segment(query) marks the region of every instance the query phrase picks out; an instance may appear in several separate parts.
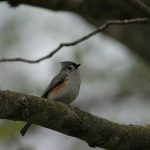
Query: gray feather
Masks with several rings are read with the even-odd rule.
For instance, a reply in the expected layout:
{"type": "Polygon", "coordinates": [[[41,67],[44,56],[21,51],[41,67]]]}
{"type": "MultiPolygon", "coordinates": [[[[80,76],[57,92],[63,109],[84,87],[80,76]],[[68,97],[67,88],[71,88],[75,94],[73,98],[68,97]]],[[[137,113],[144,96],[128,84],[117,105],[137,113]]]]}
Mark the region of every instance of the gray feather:
{"type": "Polygon", "coordinates": [[[67,74],[63,74],[59,73],[59,74],[55,76],[49,85],[46,89],[44,93],[43,93],[41,97],[46,98],[47,98],[49,92],[50,92],[56,87],[60,84],[63,83],[67,76],[67,74]]]}

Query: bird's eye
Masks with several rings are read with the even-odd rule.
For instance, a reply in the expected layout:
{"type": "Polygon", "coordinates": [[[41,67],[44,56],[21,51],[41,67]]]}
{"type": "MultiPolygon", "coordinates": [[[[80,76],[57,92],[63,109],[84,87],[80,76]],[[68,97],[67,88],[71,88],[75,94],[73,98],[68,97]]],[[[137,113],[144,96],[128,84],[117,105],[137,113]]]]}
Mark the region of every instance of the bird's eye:
{"type": "Polygon", "coordinates": [[[73,66],[69,66],[68,69],[68,70],[72,71],[70,70],[73,70],[73,66]]]}

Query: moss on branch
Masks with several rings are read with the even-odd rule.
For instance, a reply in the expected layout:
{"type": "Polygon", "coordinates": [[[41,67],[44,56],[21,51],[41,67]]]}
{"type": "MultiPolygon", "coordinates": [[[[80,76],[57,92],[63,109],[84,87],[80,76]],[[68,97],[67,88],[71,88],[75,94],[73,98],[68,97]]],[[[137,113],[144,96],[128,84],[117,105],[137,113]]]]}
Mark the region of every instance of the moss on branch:
{"type": "Polygon", "coordinates": [[[146,150],[150,149],[150,127],[148,126],[125,125],[118,124],[82,111],[77,108],[74,108],[68,105],[62,103],[33,96],[9,91],[0,91],[0,118],[3,119],[16,120],[21,121],[25,121],[33,123],[65,134],[71,136],[78,138],[85,141],[92,147],[100,147],[111,150],[146,150]]]}

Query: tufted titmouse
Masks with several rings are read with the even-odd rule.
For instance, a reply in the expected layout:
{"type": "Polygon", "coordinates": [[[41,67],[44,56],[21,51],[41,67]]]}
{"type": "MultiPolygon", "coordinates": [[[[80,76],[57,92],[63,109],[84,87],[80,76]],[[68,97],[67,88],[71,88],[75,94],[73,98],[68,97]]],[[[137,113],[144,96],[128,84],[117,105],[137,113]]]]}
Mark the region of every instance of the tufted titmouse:
{"type": "MultiPolygon", "coordinates": [[[[49,99],[49,98],[53,99],[57,101],[63,102],[69,104],[74,101],[74,100],[77,96],[79,92],[80,86],[80,77],[78,67],[81,65],[70,61],[64,61],[66,62],[61,62],[61,69],[59,73],[54,77],[49,85],[41,97],[49,99]]],[[[21,129],[20,133],[24,136],[28,129],[31,125],[31,123],[26,123],[22,129],[21,129]]]]}

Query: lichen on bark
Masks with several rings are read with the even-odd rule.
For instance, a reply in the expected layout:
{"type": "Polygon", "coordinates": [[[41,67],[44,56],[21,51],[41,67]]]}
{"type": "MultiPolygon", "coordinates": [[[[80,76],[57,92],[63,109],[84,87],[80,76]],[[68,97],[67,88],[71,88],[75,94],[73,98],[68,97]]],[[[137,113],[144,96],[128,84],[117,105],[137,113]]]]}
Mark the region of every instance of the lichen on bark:
{"type": "Polygon", "coordinates": [[[150,149],[150,126],[125,125],[112,122],[100,117],[98,117],[89,113],[85,112],[81,110],[62,103],[33,96],[15,92],[7,91],[0,91],[0,118],[5,119],[30,122],[62,133],[85,141],[92,147],[101,147],[110,150],[146,150],[150,149]]]}

